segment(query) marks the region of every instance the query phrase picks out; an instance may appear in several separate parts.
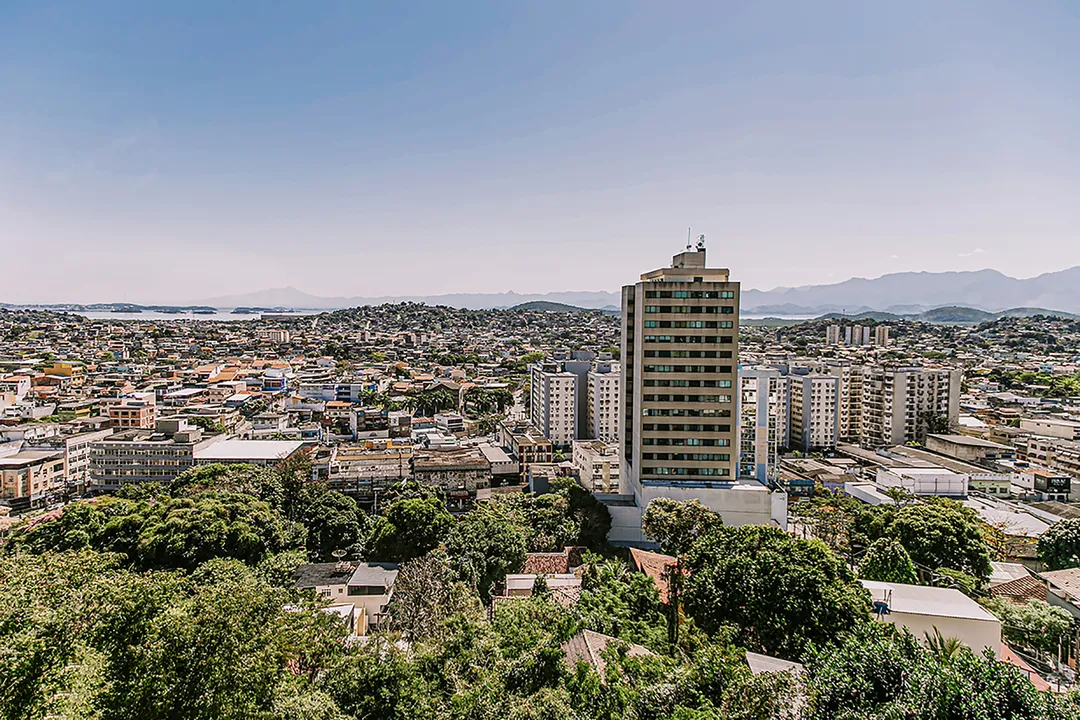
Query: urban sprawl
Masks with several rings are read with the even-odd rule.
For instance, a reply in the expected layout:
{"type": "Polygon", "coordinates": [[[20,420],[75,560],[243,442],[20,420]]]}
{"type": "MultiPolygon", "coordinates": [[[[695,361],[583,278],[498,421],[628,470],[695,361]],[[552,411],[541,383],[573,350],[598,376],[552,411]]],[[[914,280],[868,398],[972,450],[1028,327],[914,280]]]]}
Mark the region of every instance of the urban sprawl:
{"type": "MultiPolygon", "coordinates": [[[[402,302],[312,314],[280,312],[242,319],[95,319],[44,310],[0,310],[0,540],[7,549],[0,580],[46,573],[32,558],[73,551],[113,552],[134,569],[192,572],[209,558],[231,557],[261,569],[270,557],[300,553],[285,570],[283,614],[302,601],[338,620],[348,654],[386,639],[367,660],[377,665],[398,652],[434,704],[463,692],[426,677],[419,646],[444,648],[457,630],[449,619],[458,604],[474,603],[501,650],[491,669],[502,694],[523,701],[570,708],[579,717],[1072,717],[1080,630],[1080,319],[1040,315],[960,325],[836,315],[808,321],[740,320],[739,283],[727,269],[707,266],[703,240],[623,288],[621,311],[527,305],[474,311],[402,302]],[[725,686],[709,696],[696,642],[740,648],[725,686]],[[206,551],[182,529],[196,513],[244,526],[206,551]],[[895,670],[902,655],[909,680],[858,694],[843,685],[871,665],[895,670]],[[552,647],[561,667],[518,678],[506,669],[552,647]],[[927,703],[978,702],[1027,710],[932,714],[927,703]],[[577,707],[620,684],[624,706],[577,707]],[[300,539],[264,535],[270,517],[299,527],[300,539]],[[634,664],[655,656],[670,664],[650,675],[634,664]],[[646,697],[651,683],[671,691],[668,704],[646,697]],[[507,622],[532,628],[511,642],[507,622]],[[598,679],[587,691],[575,668],[598,679]],[[762,678],[786,677],[787,692],[762,678]],[[928,678],[953,677],[938,691],[928,678]],[[465,601],[446,588],[467,587],[465,601]]],[[[395,684],[394,699],[364,706],[325,668],[317,672],[284,651],[281,665],[356,717],[445,717],[398,703],[407,683],[395,684]]],[[[55,689],[20,697],[34,713],[58,701],[55,689]]],[[[92,653],[58,666],[89,667],[102,660],[92,653]]]]}

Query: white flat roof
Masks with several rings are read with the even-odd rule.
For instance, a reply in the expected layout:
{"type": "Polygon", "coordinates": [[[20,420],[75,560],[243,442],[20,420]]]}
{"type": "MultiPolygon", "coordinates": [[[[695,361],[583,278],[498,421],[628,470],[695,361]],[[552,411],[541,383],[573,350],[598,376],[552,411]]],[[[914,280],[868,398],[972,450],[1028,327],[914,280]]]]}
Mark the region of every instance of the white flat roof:
{"type": "Polygon", "coordinates": [[[930,587],[865,580],[859,582],[869,591],[876,601],[888,598],[890,611],[902,613],[995,622],[1000,622],[996,617],[958,590],[951,588],[930,587]]]}
{"type": "Polygon", "coordinates": [[[303,445],[303,441],[295,440],[243,440],[236,439],[220,441],[194,452],[194,458],[200,460],[273,460],[282,459],[289,456],[303,445]]]}

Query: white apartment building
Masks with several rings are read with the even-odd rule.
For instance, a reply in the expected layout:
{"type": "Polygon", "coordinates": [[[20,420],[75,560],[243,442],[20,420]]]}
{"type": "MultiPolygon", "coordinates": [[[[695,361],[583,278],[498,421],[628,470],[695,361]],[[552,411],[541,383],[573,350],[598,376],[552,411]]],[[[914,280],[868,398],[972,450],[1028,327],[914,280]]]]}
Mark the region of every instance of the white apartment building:
{"type": "Polygon", "coordinates": [[[577,375],[564,371],[559,363],[550,360],[530,366],[530,421],[536,427],[556,446],[569,446],[577,436],[577,375]]]}
{"type": "Polygon", "coordinates": [[[579,475],[579,483],[588,491],[595,494],[620,494],[620,445],[617,441],[609,442],[598,440],[580,440],[573,443],[572,462],[579,475]]]}
{"type": "Polygon", "coordinates": [[[820,374],[788,376],[790,400],[790,418],[789,445],[804,450],[836,448],[839,436],[839,381],[837,377],[820,374]]]}
{"type": "Polygon", "coordinates": [[[738,471],[739,477],[753,477],[764,483],[775,480],[779,472],[778,453],[788,445],[788,409],[789,403],[788,380],[778,369],[769,367],[739,367],[739,462],[738,471]]]}
{"type": "Polygon", "coordinates": [[[868,448],[901,445],[911,441],[923,442],[928,432],[940,432],[948,430],[933,427],[937,422],[954,429],[958,423],[961,370],[917,368],[895,368],[880,366],[867,366],[863,368],[862,388],[860,444],[868,448]]]}
{"type": "Polygon", "coordinates": [[[587,414],[588,430],[590,437],[607,442],[618,442],[621,438],[621,371],[618,363],[597,363],[587,376],[588,389],[587,396],[587,414]]]}
{"type": "Polygon", "coordinates": [[[842,361],[826,361],[815,364],[812,369],[816,373],[838,377],[838,437],[840,442],[858,443],[861,432],[862,400],[862,381],[863,367],[842,361]]]}

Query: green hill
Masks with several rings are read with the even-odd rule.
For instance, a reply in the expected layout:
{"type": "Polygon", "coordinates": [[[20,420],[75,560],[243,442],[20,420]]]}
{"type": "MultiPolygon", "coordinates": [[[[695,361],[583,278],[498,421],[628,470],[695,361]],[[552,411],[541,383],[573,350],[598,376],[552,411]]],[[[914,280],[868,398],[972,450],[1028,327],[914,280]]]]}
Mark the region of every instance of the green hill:
{"type": "Polygon", "coordinates": [[[513,306],[508,309],[515,310],[550,312],[575,313],[588,312],[598,312],[597,310],[570,305],[556,302],[544,301],[533,301],[523,303],[513,306]]]}

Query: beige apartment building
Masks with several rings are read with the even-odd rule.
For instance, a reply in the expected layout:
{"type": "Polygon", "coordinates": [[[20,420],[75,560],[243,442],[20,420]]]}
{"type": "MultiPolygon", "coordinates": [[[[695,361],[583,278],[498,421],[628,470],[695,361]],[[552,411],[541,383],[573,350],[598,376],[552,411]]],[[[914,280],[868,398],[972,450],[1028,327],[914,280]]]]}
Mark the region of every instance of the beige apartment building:
{"type": "Polygon", "coordinates": [[[881,366],[867,366],[863,368],[860,443],[863,447],[872,448],[905,444],[910,441],[924,442],[928,432],[947,432],[958,425],[961,370],[921,368],[896,368],[881,366]],[[933,427],[938,422],[943,427],[933,427]]]}
{"type": "Polygon", "coordinates": [[[623,448],[627,479],[638,497],[643,486],[710,487],[716,483],[731,483],[736,479],[737,439],[735,399],[738,359],[739,283],[730,281],[728,269],[707,268],[703,238],[696,247],[674,256],[671,267],[644,273],[637,284],[625,286],[622,292],[623,336],[622,340],[623,448]]]}

